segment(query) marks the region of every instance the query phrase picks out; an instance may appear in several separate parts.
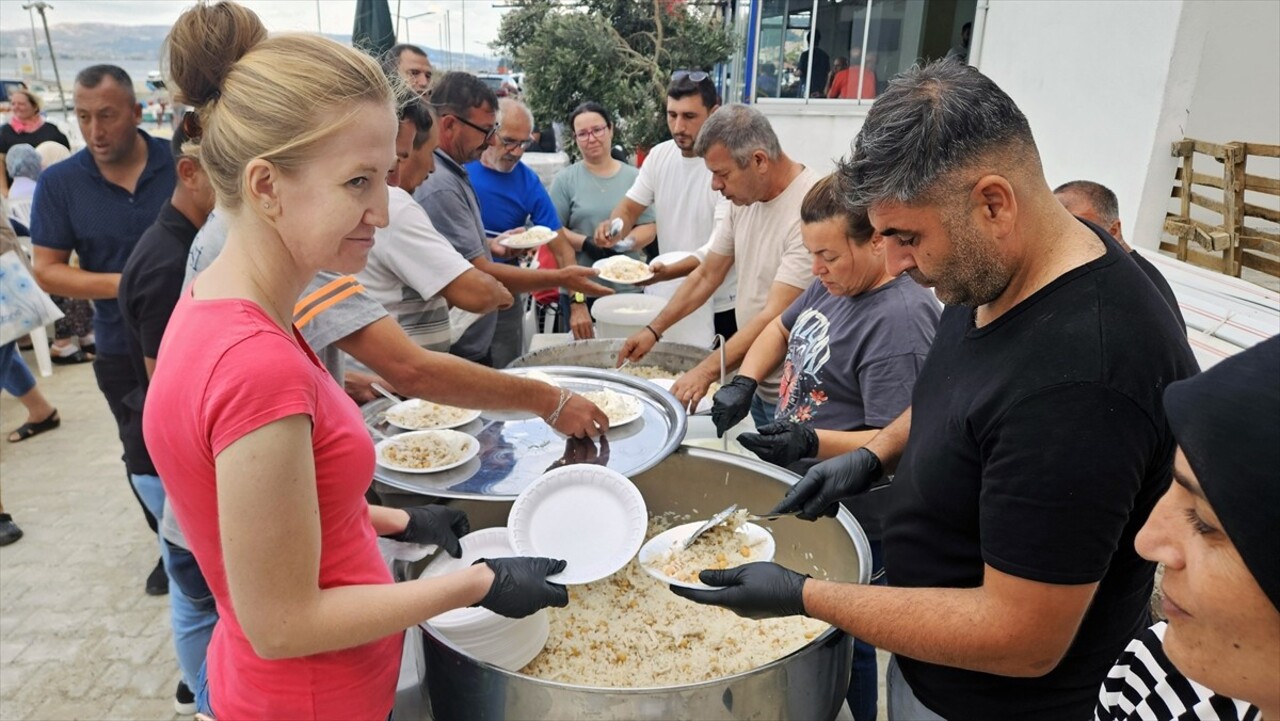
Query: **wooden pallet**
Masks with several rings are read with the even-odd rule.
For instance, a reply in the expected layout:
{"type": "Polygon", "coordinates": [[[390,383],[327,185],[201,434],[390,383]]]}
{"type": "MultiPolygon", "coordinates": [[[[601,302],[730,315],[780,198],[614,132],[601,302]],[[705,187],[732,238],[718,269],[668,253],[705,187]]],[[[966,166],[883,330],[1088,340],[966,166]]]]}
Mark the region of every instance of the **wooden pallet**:
{"type": "Polygon", "coordinates": [[[1173,254],[1180,260],[1236,277],[1246,268],[1280,279],[1280,232],[1259,226],[1267,223],[1271,229],[1280,224],[1280,179],[1247,173],[1248,157],[1280,158],[1280,145],[1238,142],[1218,144],[1188,138],[1172,144],[1172,154],[1182,159],[1170,197],[1180,200],[1179,212],[1166,214],[1163,230],[1167,237],[1160,244],[1160,249],[1173,254]],[[1261,204],[1246,202],[1246,191],[1270,196],[1261,204]],[[1209,216],[1217,223],[1201,219],[1209,216]]]}

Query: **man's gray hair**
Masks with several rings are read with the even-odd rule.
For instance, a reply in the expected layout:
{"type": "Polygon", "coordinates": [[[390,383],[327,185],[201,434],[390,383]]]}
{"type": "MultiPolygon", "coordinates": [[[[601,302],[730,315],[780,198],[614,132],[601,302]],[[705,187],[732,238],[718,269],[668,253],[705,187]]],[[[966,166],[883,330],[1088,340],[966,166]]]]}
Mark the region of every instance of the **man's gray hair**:
{"type": "Polygon", "coordinates": [[[840,161],[836,170],[844,200],[851,207],[871,207],[881,202],[912,203],[926,198],[938,181],[956,170],[966,168],[998,151],[1038,161],[1038,156],[1028,121],[1010,97],[991,80],[976,69],[952,58],[910,68],[890,80],[888,90],[877,97],[854,143],[852,155],[840,161]]]}
{"type": "Polygon", "coordinates": [[[1102,184],[1093,181],[1083,180],[1073,180],[1059,186],[1053,191],[1055,195],[1062,193],[1074,192],[1085,198],[1104,225],[1109,225],[1116,222],[1119,218],[1118,198],[1114,192],[1102,184]]]}
{"type": "Polygon", "coordinates": [[[534,124],[534,117],[532,112],[526,104],[514,98],[508,97],[499,98],[498,111],[498,119],[500,124],[505,125],[502,119],[510,112],[522,112],[528,121],[532,131],[534,124]]]}
{"type": "Polygon", "coordinates": [[[776,161],[783,155],[777,136],[767,118],[755,108],[740,104],[729,104],[712,113],[704,123],[695,141],[694,153],[702,158],[714,144],[721,144],[729,151],[739,168],[746,167],[753,153],[758,150],[762,150],[771,161],[776,161]]]}

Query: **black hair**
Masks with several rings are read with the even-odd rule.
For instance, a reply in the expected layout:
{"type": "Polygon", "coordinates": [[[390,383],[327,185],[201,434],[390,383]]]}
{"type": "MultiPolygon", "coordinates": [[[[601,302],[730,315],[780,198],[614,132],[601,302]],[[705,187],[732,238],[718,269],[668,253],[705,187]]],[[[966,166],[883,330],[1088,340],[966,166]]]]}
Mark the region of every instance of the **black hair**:
{"type": "Polygon", "coordinates": [[[398,117],[401,122],[412,121],[415,130],[412,145],[414,149],[421,148],[430,135],[430,131],[434,124],[434,118],[427,103],[416,97],[401,102],[398,111],[398,117]]]}
{"type": "Polygon", "coordinates": [[[611,129],[614,127],[612,116],[606,108],[598,102],[592,101],[588,101],[580,104],[570,113],[568,121],[569,128],[569,132],[573,133],[574,123],[577,117],[585,113],[595,113],[600,115],[605,121],[607,127],[611,129]]]}
{"type": "Polygon", "coordinates": [[[384,71],[389,75],[398,74],[399,62],[401,55],[405,52],[410,52],[425,58],[429,58],[428,54],[419,46],[407,43],[399,43],[390,48],[382,57],[381,63],[384,71]]]}
{"type": "Polygon", "coordinates": [[[85,68],[78,73],[75,79],[75,85],[91,89],[98,87],[105,77],[110,77],[127,93],[132,103],[136,104],[137,100],[132,80],[128,73],[121,67],[109,64],[100,64],[85,68]]]}
{"type": "Polygon", "coordinates": [[[496,112],[498,108],[498,98],[492,89],[476,76],[463,71],[449,71],[436,81],[431,99],[432,106],[440,113],[451,113],[464,117],[469,110],[486,106],[496,112]]]}
{"type": "Polygon", "coordinates": [[[673,78],[668,87],[667,94],[668,98],[678,100],[696,94],[700,96],[703,105],[708,111],[720,104],[720,99],[714,84],[709,76],[695,83],[685,74],[677,80],[673,78]]]}

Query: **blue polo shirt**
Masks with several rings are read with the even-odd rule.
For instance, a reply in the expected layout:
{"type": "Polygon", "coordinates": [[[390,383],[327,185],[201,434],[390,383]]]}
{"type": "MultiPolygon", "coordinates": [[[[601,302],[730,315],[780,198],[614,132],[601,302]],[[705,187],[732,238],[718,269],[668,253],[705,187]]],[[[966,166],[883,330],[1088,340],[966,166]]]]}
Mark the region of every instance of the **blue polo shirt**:
{"type": "MultiPolygon", "coordinates": [[[[156,219],[165,202],[172,196],[176,180],[175,167],[168,141],[153,138],[139,129],[147,145],[147,162],[132,194],[104,178],[87,148],[50,167],[40,175],[33,202],[30,229],[33,244],[57,250],[73,251],[78,255],[80,267],[88,272],[121,273],[137,241],[156,219]]],[[[129,351],[128,335],[115,298],[94,300],[94,328],[97,351],[103,355],[126,355],[129,351]]]]}
{"type": "Polygon", "coordinates": [[[535,225],[542,225],[555,231],[561,228],[559,216],[552,201],[535,172],[522,162],[518,163],[510,173],[504,173],[488,168],[476,159],[465,166],[480,206],[481,215],[486,232],[497,234],[511,229],[524,227],[530,218],[535,225]]]}

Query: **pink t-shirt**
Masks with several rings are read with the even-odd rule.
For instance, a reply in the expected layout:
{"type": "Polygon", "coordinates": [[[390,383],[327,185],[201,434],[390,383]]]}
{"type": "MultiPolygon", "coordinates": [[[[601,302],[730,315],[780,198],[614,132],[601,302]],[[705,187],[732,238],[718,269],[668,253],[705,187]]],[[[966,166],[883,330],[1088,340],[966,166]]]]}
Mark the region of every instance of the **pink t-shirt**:
{"type": "Polygon", "coordinates": [[[334,381],[295,330],[292,338],[275,324],[256,303],[237,300],[196,301],[187,292],[181,298],[166,329],[144,414],[145,438],[171,504],[215,598],[220,618],[213,632],[207,659],[211,704],[218,720],[251,718],[328,719],[385,719],[392,708],[399,667],[402,635],[397,634],[358,647],[293,659],[265,660],[256,654],[239,625],[228,587],[218,524],[215,457],[231,444],[255,430],[291,415],[304,414],[311,418],[321,529],[320,588],[393,582],[379,552],[364,496],[375,466],[374,451],[358,408],[334,381]]]}

